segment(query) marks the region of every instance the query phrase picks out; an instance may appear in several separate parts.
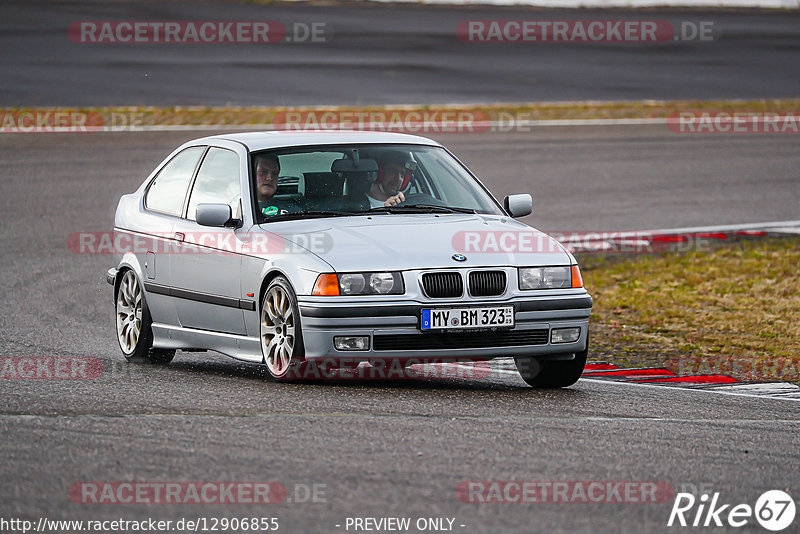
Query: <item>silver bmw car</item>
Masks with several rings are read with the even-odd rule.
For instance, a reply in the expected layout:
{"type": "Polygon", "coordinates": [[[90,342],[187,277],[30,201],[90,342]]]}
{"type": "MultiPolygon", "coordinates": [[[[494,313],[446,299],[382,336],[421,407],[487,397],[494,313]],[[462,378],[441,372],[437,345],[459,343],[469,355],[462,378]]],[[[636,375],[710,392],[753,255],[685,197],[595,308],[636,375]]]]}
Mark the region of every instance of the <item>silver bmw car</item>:
{"type": "Polygon", "coordinates": [[[114,292],[117,340],[126,358],[132,361],[170,362],[176,351],[217,351],[244,361],[263,363],[276,380],[302,379],[307,368],[324,361],[329,367],[397,365],[406,366],[429,361],[480,361],[512,356],[523,379],[533,387],[565,387],[577,382],[586,364],[591,297],[584,288],[575,258],[556,240],[514,219],[530,214],[533,203],[529,194],[509,195],[501,204],[452,153],[435,141],[418,136],[381,132],[249,132],[206,137],[183,144],[161,162],[134,193],[121,196],[114,219],[115,266],[106,273],[114,292]]]}

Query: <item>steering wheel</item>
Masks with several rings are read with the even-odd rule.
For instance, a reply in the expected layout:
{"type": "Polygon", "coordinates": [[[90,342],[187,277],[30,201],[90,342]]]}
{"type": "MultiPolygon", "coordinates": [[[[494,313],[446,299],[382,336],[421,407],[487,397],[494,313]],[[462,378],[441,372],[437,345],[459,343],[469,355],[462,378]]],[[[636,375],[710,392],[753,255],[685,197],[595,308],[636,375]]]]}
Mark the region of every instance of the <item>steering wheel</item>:
{"type": "Polygon", "coordinates": [[[440,206],[447,206],[447,203],[432,196],[424,193],[415,193],[413,194],[405,195],[405,200],[397,204],[399,206],[411,206],[417,204],[440,206]]]}

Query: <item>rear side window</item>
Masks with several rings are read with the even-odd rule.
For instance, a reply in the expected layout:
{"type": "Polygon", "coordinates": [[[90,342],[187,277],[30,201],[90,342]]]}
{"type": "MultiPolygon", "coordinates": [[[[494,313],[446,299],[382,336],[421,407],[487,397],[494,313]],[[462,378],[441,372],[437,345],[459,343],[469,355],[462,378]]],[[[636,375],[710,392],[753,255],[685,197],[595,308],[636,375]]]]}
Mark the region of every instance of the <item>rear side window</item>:
{"type": "Polygon", "coordinates": [[[177,154],[159,173],[149,187],[145,199],[145,206],[149,209],[165,213],[171,215],[180,216],[181,214],[187,190],[198,161],[206,147],[191,147],[177,154]]]}
{"type": "Polygon", "coordinates": [[[232,213],[235,217],[239,209],[240,191],[240,164],[238,155],[230,150],[211,147],[203,160],[193,187],[187,213],[187,218],[195,221],[197,205],[201,203],[221,203],[231,205],[232,213]]]}

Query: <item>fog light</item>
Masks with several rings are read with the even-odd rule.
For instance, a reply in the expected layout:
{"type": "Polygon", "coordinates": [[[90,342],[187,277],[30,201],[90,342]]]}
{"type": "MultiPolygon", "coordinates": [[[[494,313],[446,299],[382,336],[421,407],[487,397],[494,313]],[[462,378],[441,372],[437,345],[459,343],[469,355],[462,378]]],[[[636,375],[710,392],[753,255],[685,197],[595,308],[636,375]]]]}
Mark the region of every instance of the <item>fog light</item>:
{"type": "Polygon", "coordinates": [[[565,328],[553,329],[551,332],[551,344],[576,342],[580,337],[580,327],[572,327],[570,328],[565,328]]]}
{"type": "Polygon", "coordinates": [[[343,351],[365,351],[369,349],[369,336],[336,336],[334,339],[334,346],[336,350],[343,351]]]}

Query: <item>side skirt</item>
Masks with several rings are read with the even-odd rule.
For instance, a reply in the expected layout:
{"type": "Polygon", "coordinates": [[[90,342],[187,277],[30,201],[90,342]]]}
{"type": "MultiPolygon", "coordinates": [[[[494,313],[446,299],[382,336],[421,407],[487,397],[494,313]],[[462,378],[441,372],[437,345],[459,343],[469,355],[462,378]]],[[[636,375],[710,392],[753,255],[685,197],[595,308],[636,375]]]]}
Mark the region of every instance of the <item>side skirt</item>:
{"type": "Polygon", "coordinates": [[[260,343],[258,338],[180,327],[158,323],[153,323],[154,347],[168,349],[202,348],[219,352],[233,358],[245,361],[259,363],[263,362],[260,343]]]}

